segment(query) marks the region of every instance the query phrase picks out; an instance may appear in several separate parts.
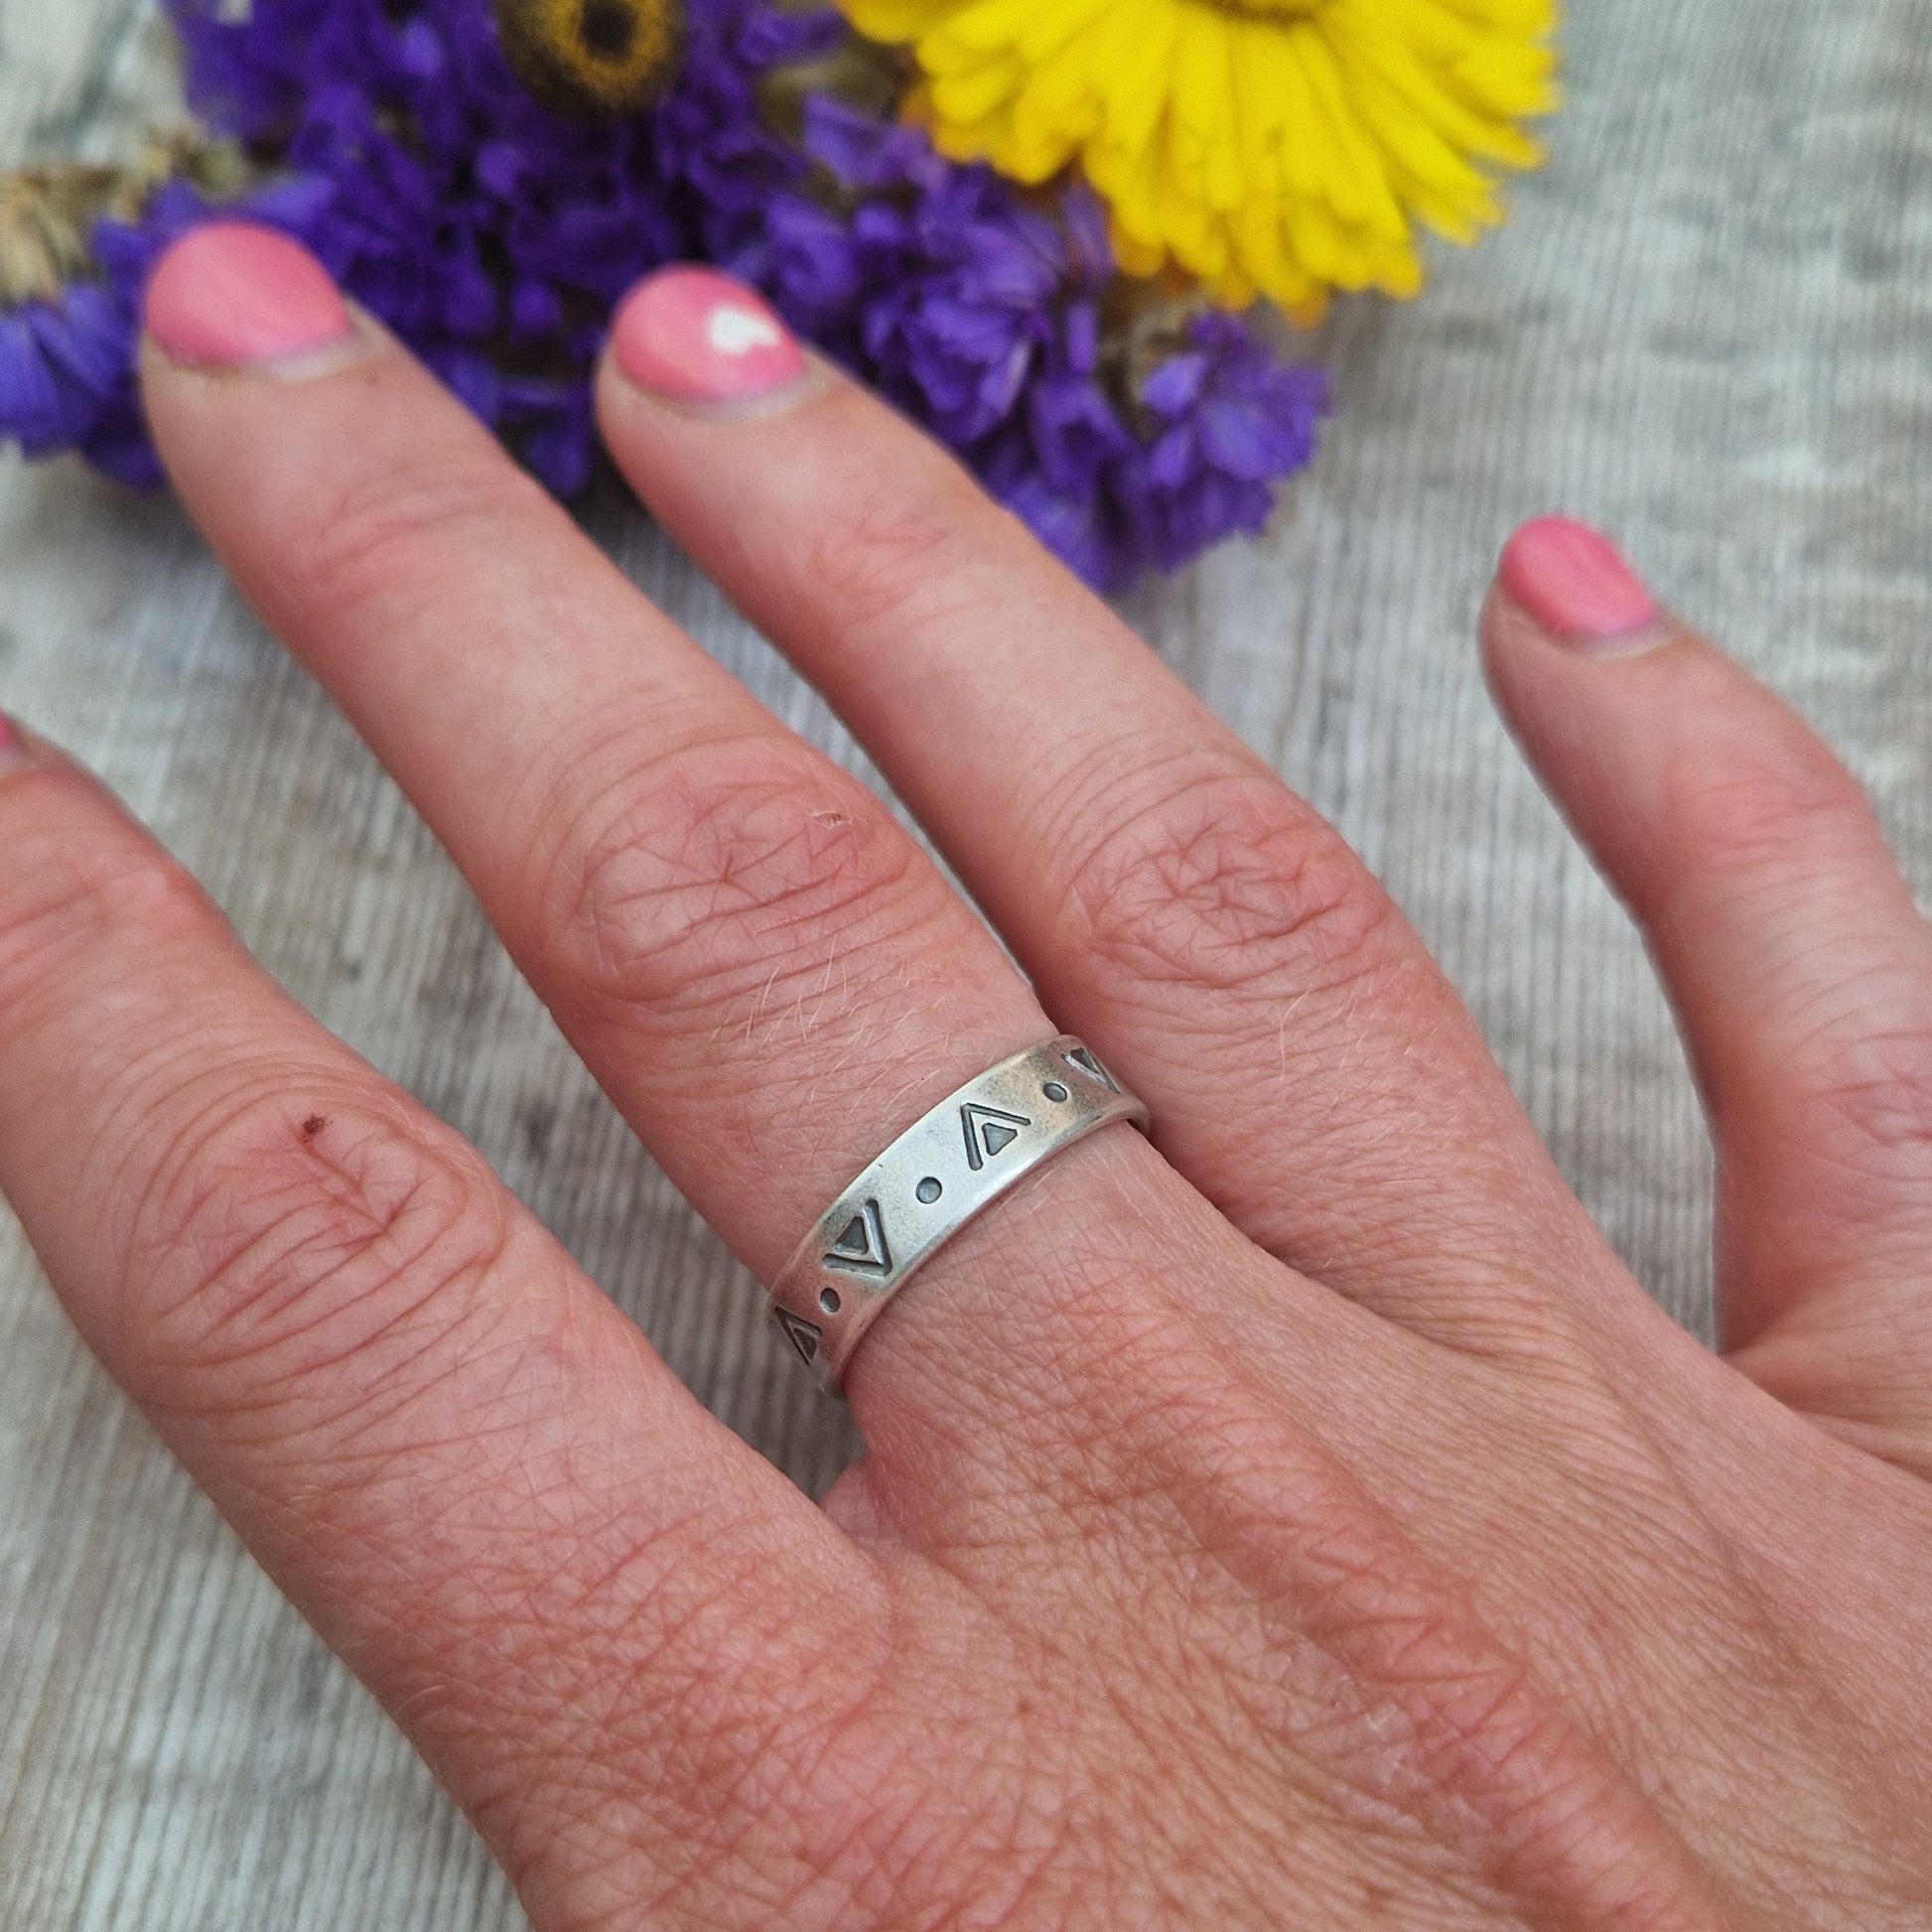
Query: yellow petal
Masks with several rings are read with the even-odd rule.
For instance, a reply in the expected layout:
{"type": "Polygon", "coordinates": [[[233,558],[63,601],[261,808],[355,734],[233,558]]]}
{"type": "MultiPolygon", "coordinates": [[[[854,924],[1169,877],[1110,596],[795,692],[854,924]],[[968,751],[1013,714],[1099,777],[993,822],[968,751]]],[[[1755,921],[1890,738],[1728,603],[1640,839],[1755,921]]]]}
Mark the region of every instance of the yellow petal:
{"type": "Polygon", "coordinates": [[[927,88],[933,111],[939,120],[958,124],[979,121],[1008,104],[1024,78],[1024,70],[1011,59],[986,61],[973,68],[933,75],[927,88]]]}
{"type": "Polygon", "coordinates": [[[953,11],[955,0],[841,0],[842,11],[860,33],[872,39],[889,44],[912,42],[953,11]]]}
{"type": "Polygon", "coordinates": [[[1152,274],[1172,260],[1199,278],[1218,301],[1238,306],[1262,291],[1298,318],[1318,314],[1327,287],[1372,288],[1412,295],[1423,281],[1417,223],[1463,241],[1502,216],[1492,172],[1537,165],[1542,149],[1521,124],[1555,106],[1554,0],[1306,0],[1305,10],[1263,13],[1217,0],[838,0],[861,33],[911,48],[922,75],[904,106],[947,156],[985,158],[1016,179],[1039,183],[1078,165],[1108,207],[1118,261],[1129,273],[1152,274]]]}

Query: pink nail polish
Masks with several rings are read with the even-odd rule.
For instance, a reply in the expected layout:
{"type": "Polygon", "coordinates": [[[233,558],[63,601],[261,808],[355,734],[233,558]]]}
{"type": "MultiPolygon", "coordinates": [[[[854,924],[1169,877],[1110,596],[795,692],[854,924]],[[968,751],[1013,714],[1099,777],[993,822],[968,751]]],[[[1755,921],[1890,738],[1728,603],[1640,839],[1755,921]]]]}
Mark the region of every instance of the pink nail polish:
{"type": "Polygon", "coordinates": [[[343,342],[354,332],[350,313],[325,270],[307,250],[273,230],[242,222],[216,222],[192,230],[163,256],[149,283],[144,302],[148,336],[172,361],[195,367],[233,368],[280,362],[343,342]]]}
{"type": "Polygon", "coordinates": [[[1560,640],[1587,644],[1624,637],[1654,623],[1660,615],[1654,600],[1608,540],[1589,526],[1569,518],[1548,515],[1525,524],[1508,540],[1497,572],[1501,588],[1538,625],[1560,640]]]}
{"type": "Polygon", "coordinates": [[[613,328],[613,354],[621,374],[640,389],[670,401],[723,403],[751,400],[776,392],[803,376],[807,365],[797,343],[770,309],[746,286],[711,269],[679,265],[654,273],[626,298],[613,328]]]}

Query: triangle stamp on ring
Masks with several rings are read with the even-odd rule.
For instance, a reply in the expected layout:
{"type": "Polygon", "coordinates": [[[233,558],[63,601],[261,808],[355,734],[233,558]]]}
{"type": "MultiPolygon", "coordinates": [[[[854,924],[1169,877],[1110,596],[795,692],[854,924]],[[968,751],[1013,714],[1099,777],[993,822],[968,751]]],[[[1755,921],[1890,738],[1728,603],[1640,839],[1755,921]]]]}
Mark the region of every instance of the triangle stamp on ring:
{"type": "Polygon", "coordinates": [[[1034,1125],[1027,1117],[973,1103],[965,1103],[961,1111],[969,1167],[976,1173],[1013,1144],[1022,1130],[1034,1125]]]}
{"type": "Polygon", "coordinates": [[[806,1365],[810,1367],[816,1356],[822,1332],[816,1325],[782,1308],[773,1307],[771,1313],[776,1323],[806,1365]]]}
{"type": "Polygon", "coordinates": [[[1077,1046],[1060,1055],[1066,1064],[1108,1092],[1116,1093],[1120,1091],[1117,1084],[1089,1049],[1084,1046],[1077,1046]]]}
{"type": "Polygon", "coordinates": [[[892,1273],[893,1263],[878,1200],[869,1198],[861,1211],[853,1217],[823,1257],[825,1265],[853,1273],[882,1277],[892,1273]]]}

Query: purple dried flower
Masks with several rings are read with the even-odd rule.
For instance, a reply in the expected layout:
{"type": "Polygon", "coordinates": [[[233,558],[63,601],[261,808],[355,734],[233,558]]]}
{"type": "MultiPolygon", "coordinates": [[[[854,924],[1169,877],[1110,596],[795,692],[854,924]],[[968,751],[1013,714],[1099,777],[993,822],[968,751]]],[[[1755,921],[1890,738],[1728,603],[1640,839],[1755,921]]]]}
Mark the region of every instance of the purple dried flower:
{"type": "Polygon", "coordinates": [[[807,102],[802,146],[823,167],[847,212],[842,221],[802,192],[777,198],[761,235],[732,265],[761,286],[782,313],[959,452],[990,489],[1091,584],[1122,589],[1150,563],[1171,569],[1230,533],[1258,531],[1272,506],[1272,485],[1308,464],[1328,391],[1320,373],[1282,364],[1238,319],[1207,313],[1188,325],[1184,347],[1154,368],[1131,409],[1106,367],[1099,311],[1115,272],[1100,204],[1081,186],[1066,187],[1043,205],[984,167],[948,164],[921,134],[823,98],[807,102]]]}
{"type": "Polygon", "coordinates": [[[57,301],[37,300],[0,316],[0,417],[30,458],[76,445],[90,432],[108,397],[126,374],[130,348],[109,301],[98,287],[82,285],[68,289],[57,301]]]}
{"type": "MultiPolygon", "coordinates": [[[[687,255],[710,259],[760,287],[791,323],[942,438],[1076,570],[1107,589],[1127,583],[1149,562],[1170,568],[1230,531],[1259,528],[1275,483],[1307,462],[1325,395],[1318,375],[1282,366],[1239,321],[1204,316],[1130,399],[1101,320],[1114,272],[1102,208],[1082,188],[1029,196],[983,167],[945,162],[921,134],[822,97],[807,100],[800,139],[783,139],[762,113],[758,90],[768,72],[830,52],[846,33],[837,15],[752,0],[689,0],[684,60],[672,86],[651,111],[591,126],[558,117],[529,94],[504,64],[487,0],[257,0],[241,19],[213,0],[165,0],[187,49],[190,98],[212,129],[282,163],[284,178],[225,209],[299,237],[560,494],[582,487],[595,461],[590,379],[616,301],[649,267],[687,255]]],[[[141,290],[162,249],[211,209],[178,185],[157,194],[140,220],[97,229],[98,282],[0,316],[0,428],[36,452],[71,445],[130,481],[157,476],[132,376],[141,290]]]]}
{"type": "Polygon", "coordinates": [[[841,29],[834,15],[792,15],[758,0],[712,0],[694,10],[678,79],[654,112],[589,126],[557,115],[530,95],[504,63],[486,0],[259,0],[244,19],[227,18],[207,0],[168,0],[187,53],[190,100],[214,130],[271,152],[329,196],[296,231],[353,296],[385,321],[559,494],[573,494],[590,479],[596,446],[589,382],[616,301],[650,267],[702,251],[705,222],[735,208],[755,217],[777,187],[802,178],[809,163],[759,119],[754,90],[765,68],[821,51],[841,29]]]}
{"type": "MultiPolygon", "coordinates": [[[[195,191],[176,182],[156,192],[138,224],[102,221],[95,230],[93,251],[101,278],[69,286],[57,302],[35,302],[0,315],[0,425],[32,457],[70,447],[122,482],[145,487],[161,482],[161,471],[141,415],[136,370],[141,299],[153,263],[174,239],[208,216],[208,206],[195,191]]],[[[326,184],[286,180],[266,186],[239,207],[248,217],[305,237],[331,193],[326,184]]]]}
{"type": "Polygon", "coordinates": [[[1186,347],[1157,367],[1141,386],[1139,398],[1150,429],[1111,475],[1129,550],[1157,568],[1172,569],[1231,534],[1257,534],[1273,508],[1273,484],[1304,468],[1313,456],[1318,421],[1330,406],[1327,380],[1319,370],[1283,364],[1237,318],[1206,312],[1190,322],[1186,347]]]}

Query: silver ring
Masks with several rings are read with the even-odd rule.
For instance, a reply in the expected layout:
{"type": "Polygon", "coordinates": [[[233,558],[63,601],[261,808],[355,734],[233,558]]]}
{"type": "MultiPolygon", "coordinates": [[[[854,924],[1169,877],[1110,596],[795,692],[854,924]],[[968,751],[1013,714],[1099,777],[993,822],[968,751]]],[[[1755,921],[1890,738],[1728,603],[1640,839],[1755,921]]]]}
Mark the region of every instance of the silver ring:
{"type": "Polygon", "coordinates": [[[907,1129],[839,1194],[794,1251],[770,1287],[771,1316],[776,1326],[827,1391],[840,1395],[847,1366],[865,1334],[897,1292],[942,1245],[1026,1174],[1084,1138],[1119,1121],[1147,1129],[1148,1109],[1121,1086],[1079,1038],[1064,1035],[1013,1055],[959,1088],[907,1129]]]}

